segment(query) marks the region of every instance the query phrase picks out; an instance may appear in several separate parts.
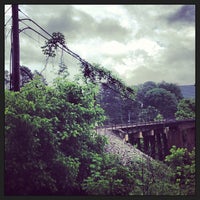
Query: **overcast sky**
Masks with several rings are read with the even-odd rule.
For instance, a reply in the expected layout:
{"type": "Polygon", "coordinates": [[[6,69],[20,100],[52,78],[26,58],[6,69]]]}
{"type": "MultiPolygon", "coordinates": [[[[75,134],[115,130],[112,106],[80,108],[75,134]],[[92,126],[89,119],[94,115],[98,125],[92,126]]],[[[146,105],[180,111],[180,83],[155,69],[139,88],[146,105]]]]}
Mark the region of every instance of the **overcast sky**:
{"type": "MultiPolygon", "coordinates": [[[[129,85],[135,85],[149,81],[159,82],[164,81],[174,83],[181,85],[195,84],[195,5],[19,5],[19,8],[32,19],[44,28],[50,33],[56,32],[60,32],[64,34],[68,48],[75,52],[90,63],[97,63],[110,70],[129,85]]],[[[27,30],[20,33],[20,64],[29,67],[33,72],[36,68],[39,72],[44,68],[45,62],[45,56],[43,55],[40,47],[44,44],[44,39],[30,30],[27,30]]],[[[5,34],[5,53],[6,51],[5,59],[6,69],[9,65],[10,38],[9,33],[11,25],[11,20],[6,24],[5,34]]],[[[45,72],[45,76],[49,76],[56,70],[61,57],[61,52],[58,52],[55,59],[49,61],[48,66],[45,72]]],[[[78,70],[77,61],[67,55],[63,56],[65,63],[72,67],[69,69],[78,70]]],[[[11,8],[6,14],[5,19],[5,24],[11,15],[11,8]]],[[[31,22],[23,21],[28,25],[38,30],[31,22]]],[[[25,18],[25,16],[19,11],[19,18],[25,18]]],[[[26,26],[20,22],[20,29],[26,26]]],[[[10,7],[6,5],[5,10],[10,7]]],[[[40,31],[44,35],[46,34],[40,31]]]]}

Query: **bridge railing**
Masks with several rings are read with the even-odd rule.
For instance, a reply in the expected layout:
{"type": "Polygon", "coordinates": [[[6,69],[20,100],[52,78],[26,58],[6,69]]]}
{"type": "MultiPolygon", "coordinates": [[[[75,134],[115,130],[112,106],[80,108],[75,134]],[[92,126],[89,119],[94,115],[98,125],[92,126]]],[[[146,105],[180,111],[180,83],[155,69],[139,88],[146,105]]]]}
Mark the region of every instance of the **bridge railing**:
{"type": "Polygon", "coordinates": [[[120,129],[128,127],[141,126],[149,125],[160,124],[166,124],[171,123],[184,122],[195,121],[195,119],[185,119],[179,120],[169,119],[171,120],[166,120],[152,121],[136,122],[133,123],[129,122],[131,123],[115,124],[110,124],[97,127],[98,128],[103,128],[108,129],[108,128],[113,130],[120,129]]]}
{"type": "Polygon", "coordinates": [[[146,122],[140,122],[130,123],[116,124],[112,124],[104,125],[97,128],[106,128],[104,129],[108,128],[113,129],[111,130],[122,128],[137,126],[141,126],[155,124],[159,124],[165,122],[163,121],[150,121],[146,122]]]}

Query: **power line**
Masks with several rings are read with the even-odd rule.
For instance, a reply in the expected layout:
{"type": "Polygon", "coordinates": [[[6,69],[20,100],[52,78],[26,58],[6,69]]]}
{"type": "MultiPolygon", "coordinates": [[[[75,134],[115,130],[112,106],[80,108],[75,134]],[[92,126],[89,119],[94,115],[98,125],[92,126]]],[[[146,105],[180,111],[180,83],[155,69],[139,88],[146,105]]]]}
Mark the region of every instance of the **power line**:
{"type": "Polygon", "coordinates": [[[27,14],[25,14],[22,10],[18,8],[19,11],[27,17],[30,18],[27,14]]]}
{"type": "Polygon", "coordinates": [[[6,41],[7,39],[7,38],[10,32],[11,32],[11,28],[10,28],[5,37],[6,41]]]}
{"type": "MultiPolygon", "coordinates": [[[[75,58],[76,59],[78,59],[81,63],[85,62],[83,63],[87,63],[87,64],[92,66],[91,64],[84,60],[78,55],[72,51],[67,47],[64,45],[63,44],[61,48],[58,44],[58,48],[59,48],[75,58]]],[[[30,29],[32,30],[47,40],[49,40],[49,38],[48,38],[28,25],[24,22],[23,22],[21,18],[20,22],[27,26],[28,27],[26,27],[23,29],[19,31],[21,32],[26,29],[30,29]]],[[[43,28],[31,19],[22,19],[24,20],[29,20],[39,27],[42,30],[48,35],[52,38],[52,35],[49,33],[43,28]]]]}
{"type": "MultiPolygon", "coordinates": [[[[58,44],[58,46],[61,50],[64,46],[64,50],[63,48],[64,51],[80,61],[81,62],[83,62],[91,66],[92,66],[92,65],[83,59],[77,54],[72,51],[67,47],[64,45],[63,44],[61,48],[58,44]]],[[[26,26],[31,27],[29,26],[22,21],[24,20],[28,20],[35,24],[37,26],[49,36],[52,38],[52,35],[49,33],[37,23],[29,17],[29,16],[19,9],[18,10],[27,17],[29,18],[25,19],[20,19],[20,21],[26,25],[26,26]]],[[[45,38],[45,39],[49,40],[46,38],[45,38]]],[[[32,27],[31,29],[33,30],[32,27]]]]}
{"type": "MultiPolygon", "coordinates": [[[[27,17],[29,17],[25,19],[21,19],[20,22],[21,22],[27,26],[27,27],[24,28],[20,31],[22,31],[26,29],[30,29],[38,34],[47,40],[49,40],[49,38],[48,38],[42,34],[26,24],[26,23],[23,22],[23,20],[28,20],[35,24],[38,27],[49,36],[52,38],[54,37],[49,33],[37,23],[33,20],[27,15],[22,11],[19,8],[18,10],[22,13],[27,17]]],[[[62,44],[58,43],[57,46],[59,48],[63,51],[70,55],[81,62],[83,64],[81,65],[86,65],[91,67],[94,68],[96,68],[88,62],[83,59],[77,54],[72,51],[64,44],[62,44]]],[[[124,97],[128,98],[127,96],[123,95],[124,97]]],[[[129,89],[129,87],[127,87],[125,88],[129,89]]],[[[115,77],[114,79],[116,80],[115,77]]],[[[132,90],[131,87],[130,89],[132,90]]],[[[118,80],[117,82],[119,82],[118,80]]]]}
{"type": "Polygon", "coordinates": [[[28,18],[22,19],[20,19],[20,21],[24,20],[28,20],[35,24],[37,26],[42,30],[48,35],[51,37],[53,36],[44,29],[37,23],[29,17],[29,16],[19,9],[18,10],[28,18]]]}
{"type": "Polygon", "coordinates": [[[8,22],[12,19],[12,15],[5,24],[4,27],[7,26],[8,22]]]}
{"type": "Polygon", "coordinates": [[[29,26],[26,27],[20,30],[20,32],[25,31],[23,30],[29,29],[33,31],[41,36],[47,40],[49,39],[43,35],[39,32],[29,26]]]}
{"type": "Polygon", "coordinates": [[[11,6],[3,13],[5,14],[10,10],[11,6]]]}
{"type": "Polygon", "coordinates": [[[42,44],[40,42],[25,32],[23,32],[25,31],[21,32],[33,40],[40,44],[42,44]]]}

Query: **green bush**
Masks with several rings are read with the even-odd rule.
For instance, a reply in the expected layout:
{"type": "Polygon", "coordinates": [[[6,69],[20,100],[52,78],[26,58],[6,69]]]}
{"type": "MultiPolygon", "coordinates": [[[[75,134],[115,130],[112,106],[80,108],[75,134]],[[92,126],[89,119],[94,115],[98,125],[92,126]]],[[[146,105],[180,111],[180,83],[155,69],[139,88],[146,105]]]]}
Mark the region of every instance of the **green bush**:
{"type": "Polygon", "coordinates": [[[81,191],[80,183],[90,172],[89,167],[91,152],[100,153],[103,151],[103,147],[106,141],[98,136],[93,130],[97,121],[100,123],[104,120],[103,111],[99,106],[95,104],[94,95],[96,91],[93,85],[85,86],[81,86],[75,83],[71,83],[60,79],[56,80],[53,86],[46,86],[40,80],[35,79],[22,87],[20,92],[5,91],[5,190],[7,195],[46,194],[73,194],[81,191]]]}
{"type": "Polygon", "coordinates": [[[116,156],[109,154],[97,155],[99,154],[94,154],[90,166],[91,172],[90,176],[85,179],[82,185],[83,189],[88,193],[86,194],[95,195],[128,195],[134,188],[135,182],[134,178],[135,176],[135,172],[130,170],[129,168],[122,165],[121,165],[119,160],[116,156]]]}
{"type": "Polygon", "coordinates": [[[172,147],[170,150],[171,154],[167,156],[166,155],[165,162],[174,170],[175,174],[175,178],[174,182],[179,185],[179,194],[182,195],[194,195],[195,193],[195,148],[190,152],[185,148],[177,148],[176,146],[172,146],[172,147]]]}

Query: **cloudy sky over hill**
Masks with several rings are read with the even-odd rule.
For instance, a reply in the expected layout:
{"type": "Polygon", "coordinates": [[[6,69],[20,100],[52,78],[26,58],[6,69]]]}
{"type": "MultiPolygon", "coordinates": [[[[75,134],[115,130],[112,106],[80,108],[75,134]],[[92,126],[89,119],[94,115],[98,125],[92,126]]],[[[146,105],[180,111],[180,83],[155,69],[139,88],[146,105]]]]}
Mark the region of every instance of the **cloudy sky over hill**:
{"type": "MultiPolygon", "coordinates": [[[[65,37],[67,46],[84,59],[91,63],[97,63],[114,72],[123,80],[130,85],[138,84],[150,80],[157,82],[164,81],[183,85],[195,83],[195,5],[19,5],[19,8],[27,15],[50,33],[59,32],[63,33],[65,37]]],[[[45,56],[43,55],[40,47],[44,44],[44,39],[27,29],[25,32],[20,33],[20,46],[21,64],[29,67],[33,70],[41,71],[45,64],[45,56]]],[[[11,19],[6,25],[5,34],[6,66],[8,69],[9,63],[10,38],[9,33],[11,25],[11,19]]],[[[77,62],[66,55],[65,60],[66,64],[72,65],[77,62]]],[[[51,67],[55,69],[59,62],[61,53],[58,52],[57,57],[51,67]]],[[[28,25],[46,35],[30,22],[23,21],[28,25]]],[[[7,22],[11,14],[11,9],[6,13],[5,22],[7,22]]],[[[20,30],[27,25],[20,22],[20,30]]],[[[20,18],[25,18],[24,14],[19,12],[20,18]]],[[[5,10],[10,7],[8,5],[5,10]]]]}

